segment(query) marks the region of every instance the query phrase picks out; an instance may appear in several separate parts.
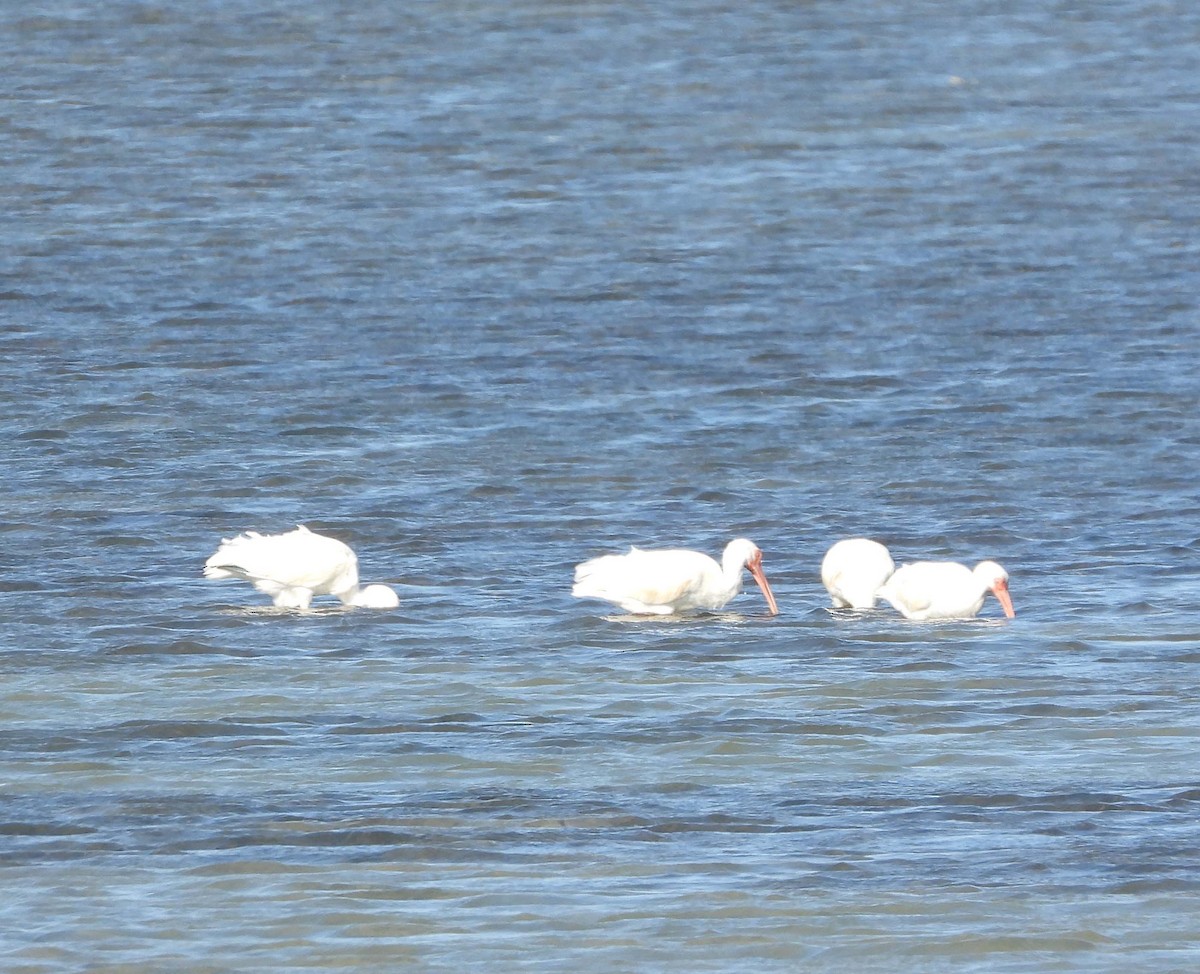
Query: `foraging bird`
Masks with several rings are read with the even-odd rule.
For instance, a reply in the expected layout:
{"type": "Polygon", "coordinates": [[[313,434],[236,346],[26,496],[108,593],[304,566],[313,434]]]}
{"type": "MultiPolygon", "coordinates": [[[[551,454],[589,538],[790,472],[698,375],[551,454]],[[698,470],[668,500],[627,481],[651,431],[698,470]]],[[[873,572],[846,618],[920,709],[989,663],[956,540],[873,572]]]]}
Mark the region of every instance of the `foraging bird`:
{"type": "Polygon", "coordinates": [[[572,594],[579,598],[596,598],[611,602],[631,613],[663,615],[697,609],[720,609],[742,590],[742,569],[748,569],[763,592],[772,616],[778,613],[777,604],[762,568],[762,551],[748,539],[735,539],[726,546],[720,564],[706,554],[683,549],[644,550],[634,547],[628,554],[601,556],[576,566],[572,594]]]}
{"type": "Polygon", "coordinates": [[[334,595],[346,605],[370,608],[396,608],[399,604],[398,595],[385,585],[370,585],[360,589],[356,555],[347,545],[335,539],[314,533],[301,524],[293,531],[277,535],[265,535],[252,531],[224,540],[219,548],[206,562],[203,573],[209,579],[241,579],[251,582],[256,589],[272,597],[277,607],[306,609],[315,595],[334,595]]]}
{"type": "Polygon", "coordinates": [[[995,594],[1008,619],[1015,616],[1008,590],[1008,573],[994,561],[983,561],[972,570],[956,562],[918,562],[900,567],[877,593],[908,619],[919,620],[958,619],[972,618],[979,612],[988,592],[995,594]]]}
{"type": "Polygon", "coordinates": [[[838,541],[826,552],[821,565],[821,579],[831,598],[834,608],[846,608],[867,609],[875,606],[879,589],[893,573],[895,566],[887,546],[866,538],[854,538],[838,541]]]}

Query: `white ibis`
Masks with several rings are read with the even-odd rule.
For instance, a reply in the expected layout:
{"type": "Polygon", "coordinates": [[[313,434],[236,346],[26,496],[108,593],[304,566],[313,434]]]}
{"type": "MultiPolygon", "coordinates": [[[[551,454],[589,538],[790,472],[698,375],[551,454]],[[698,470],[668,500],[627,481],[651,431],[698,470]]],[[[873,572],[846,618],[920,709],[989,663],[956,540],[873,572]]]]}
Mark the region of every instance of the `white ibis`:
{"type": "Polygon", "coordinates": [[[742,590],[742,570],[748,569],[765,596],[771,616],[778,613],[777,604],[762,568],[762,551],[748,539],[735,539],[726,546],[720,564],[706,554],[685,549],[653,550],[632,549],[628,554],[601,556],[576,566],[572,593],[575,597],[600,599],[611,602],[631,613],[664,615],[689,611],[720,609],[742,590]]]}
{"type": "Polygon", "coordinates": [[[393,590],[383,585],[370,585],[360,589],[356,554],[347,545],[335,539],[315,533],[301,525],[293,531],[277,535],[265,535],[252,531],[225,540],[207,561],[203,573],[209,579],[241,579],[251,582],[257,590],[271,596],[277,607],[307,609],[315,595],[333,595],[349,606],[384,609],[398,607],[399,599],[393,590]]]}
{"type": "Polygon", "coordinates": [[[983,561],[973,569],[959,563],[939,561],[914,563],[900,567],[879,591],[879,596],[887,601],[908,619],[927,620],[972,618],[979,612],[988,592],[995,595],[1009,619],[1015,615],[1008,589],[1008,573],[994,561],[983,561]]]}
{"type": "Polygon", "coordinates": [[[821,579],[831,598],[834,608],[868,609],[874,607],[879,589],[893,573],[895,566],[887,546],[866,538],[852,538],[839,541],[828,550],[821,564],[821,579]]]}

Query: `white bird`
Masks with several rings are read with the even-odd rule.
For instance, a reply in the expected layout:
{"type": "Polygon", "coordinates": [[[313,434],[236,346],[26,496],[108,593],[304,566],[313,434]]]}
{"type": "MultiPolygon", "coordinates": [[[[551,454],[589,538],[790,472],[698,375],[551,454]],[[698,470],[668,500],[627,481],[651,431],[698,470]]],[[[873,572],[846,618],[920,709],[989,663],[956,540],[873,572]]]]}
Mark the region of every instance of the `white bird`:
{"type": "Polygon", "coordinates": [[[748,539],[735,539],[726,546],[720,564],[706,554],[684,549],[644,550],[634,547],[628,554],[600,556],[576,566],[572,594],[579,598],[596,598],[611,602],[631,613],[664,615],[696,609],[713,610],[721,608],[742,590],[742,569],[748,569],[764,594],[771,616],[778,613],[777,604],[762,568],[762,551],[748,539]]]}
{"type": "Polygon", "coordinates": [[[396,608],[399,604],[398,595],[384,584],[359,587],[357,557],[349,546],[338,540],[314,533],[301,524],[293,531],[277,535],[265,535],[252,531],[225,540],[206,563],[202,574],[209,579],[241,579],[251,582],[257,590],[271,596],[277,607],[307,609],[315,595],[334,595],[346,605],[370,608],[396,608]]]}
{"type": "Polygon", "coordinates": [[[821,579],[831,598],[834,608],[847,608],[866,609],[874,607],[879,589],[893,573],[895,566],[889,551],[884,545],[866,538],[853,538],[839,541],[828,550],[821,564],[821,579]]]}
{"type": "Polygon", "coordinates": [[[887,601],[909,620],[961,619],[974,617],[980,610],[988,592],[995,595],[1009,619],[1015,615],[1008,589],[1008,573],[994,561],[983,561],[973,569],[959,563],[940,561],[915,563],[899,567],[879,592],[879,596],[887,601]]]}

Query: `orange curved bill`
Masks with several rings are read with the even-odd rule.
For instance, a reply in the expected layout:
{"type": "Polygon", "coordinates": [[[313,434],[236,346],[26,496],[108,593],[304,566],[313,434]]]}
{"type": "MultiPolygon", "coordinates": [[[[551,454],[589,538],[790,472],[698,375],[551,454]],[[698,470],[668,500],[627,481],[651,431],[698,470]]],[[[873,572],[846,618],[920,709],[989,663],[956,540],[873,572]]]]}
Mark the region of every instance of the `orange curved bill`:
{"type": "Polygon", "coordinates": [[[997,581],[993,588],[993,591],[1002,606],[1007,618],[1015,618],[1015,613],[1008,590],[1007,582],[1003,581],[997,581]]]}
{"type": "Polygon", "coordinates": [[[762,591],[768,604],[770,614],[774,615],[778,614],[778,609],[776,601],[766,577],[761,566],[761,557],[754,562],[748,565],[749,570],[762,591]]]}

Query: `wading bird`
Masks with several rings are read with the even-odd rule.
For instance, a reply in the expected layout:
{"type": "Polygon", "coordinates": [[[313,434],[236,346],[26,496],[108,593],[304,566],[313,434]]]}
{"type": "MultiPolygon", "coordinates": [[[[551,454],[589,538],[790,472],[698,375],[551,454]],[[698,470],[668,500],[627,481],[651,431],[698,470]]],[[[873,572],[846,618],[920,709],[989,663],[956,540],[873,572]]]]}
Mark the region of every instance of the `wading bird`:
{"type": "Polygon", "coordinates": [[[302,525],[292,531],[277,535],[265,535],[252,531],[225,540],[206,563],[202,574],[209,579],[241,579],[251,582],[257,590],[271,597],[277,607],[306,609],[315,595],[333,595],[349,606],[372,608],[396,608],[400,603],[397,594],[385,585],[370,585],[360,589],[356,555],[347,545],[335,539],[314,533],[302,525]]]}
{"type": "Polygon", "coordinates": [[[580,598],[596,598],[611,602],[631,613],[664,615],[689,611],[720,609],[742,590],[742,568],[748,569],[762,591],[772,616],[778,613],[777,604],[762,568],[762,552],[752,541],[736,538],[726,546],[720,564],[706,554],[683,549],[655,550],[632,549],[628,554],[601,556],[577,565],[572,594],[580,598]]]}
{"type": "Polygon", "coordinates": [[[970,569],[959,563],[939,561],[914,563],[898,568],[877,593],[910,620],[962,619],[974,617],[980,610],[988,592],[995,595],[1009,619],[1015,615],[1008,589],[1008,573],[994,561],[985,561],[970,569]]]}
{"type": "Polygon", "coordinates": [[[865,609],[874,607],[879,589],[893,573],[895,566],[888,549],[878,542],[865,538],[853,538],[839,541],[828,550],[821,564],[821,579],[831,598],[834,608],[847,608],[865,609]]]}

